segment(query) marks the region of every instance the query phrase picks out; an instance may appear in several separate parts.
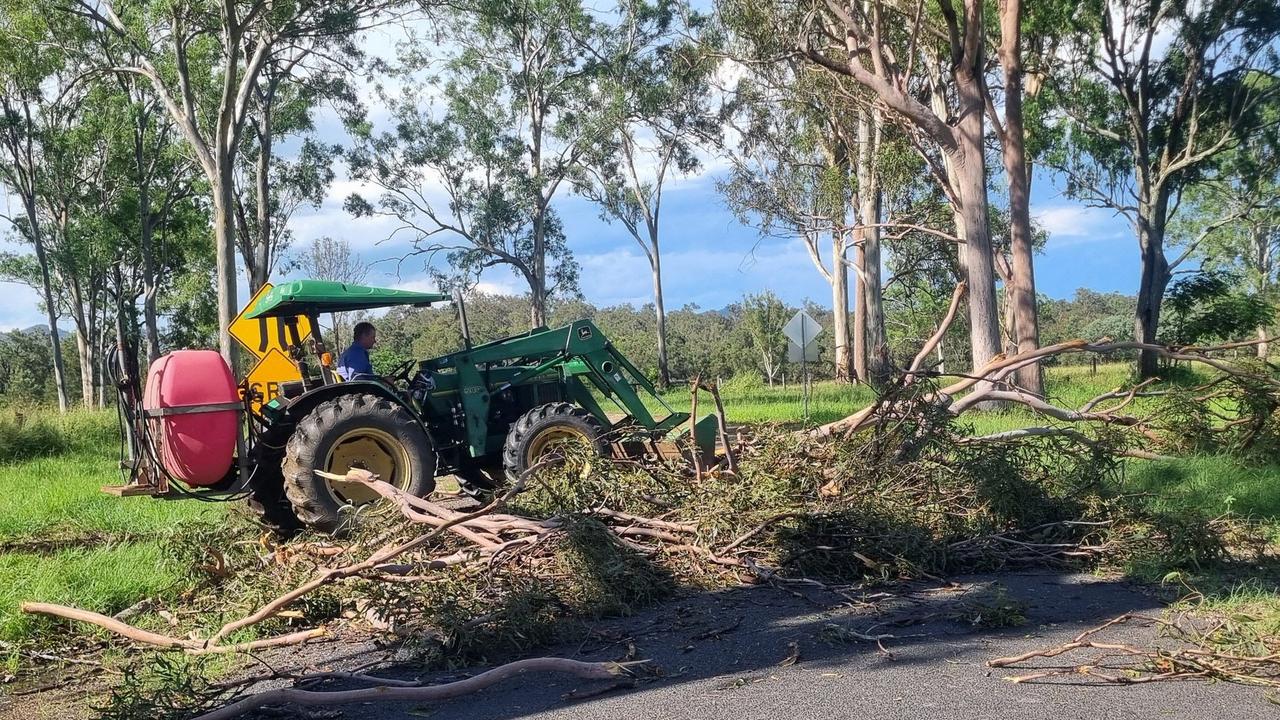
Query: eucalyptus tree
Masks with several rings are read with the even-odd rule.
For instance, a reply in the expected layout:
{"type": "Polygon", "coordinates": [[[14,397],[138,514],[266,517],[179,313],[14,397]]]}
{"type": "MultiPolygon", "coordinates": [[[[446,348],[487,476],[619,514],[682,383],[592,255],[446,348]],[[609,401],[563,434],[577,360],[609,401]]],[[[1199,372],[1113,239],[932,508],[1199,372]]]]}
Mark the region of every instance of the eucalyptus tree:
{"type": "Polygon", "coordinates": [[[112,53],[98,53],[102,70],[144,77],[176,124],[207,181],[213,208],[220,348],[230,361],[235,349],[227,328],[239,310],[236,294],[236,168],[242,160],[245,134],[264,69],[282,58],[285,65],[318,50],[332,48],[337,38],[350,37],[397,3],[387,0],[307,0],[282,4],[267,0],[122,0],[71,0],[71,11],[82,18],[97,37],[99,48],[121,48],[113,55],[127,59],[121,66],[109,61],[112,53]]]}
{"type": "MultiPolygon", "coordinates": [[[[344,239],[324,236],[314,240],[308,249],[298,259],[298,264],[306,273],[308,277],[349,284],[360,285],[364,283],[368,275],[369,266],[358,254],[353,251],[349,242],[344,239]]],[[[333,312],[331,316],[334,343],[340,347],[351,335],[348,330],[350,313],[342,312],[333,312]]]]}
{"type": "Polygon", "coordinates": [[[526,283],[531,297],[531,324],[544,325],[546,300],[557,294],[576,295],[579,270],[567,246],[560,221],[550,205],[537,210],[540,194],[531,188],[526,143],[511,128],[473,110],[476,104],[494,108],[497,98],[478,98],[464,93],[451,97],[441,119],[433,117],[430,103],[414,88],[406,88],[399,98],[386,98],[395,130],[376,132],[368,123],[352,128],[353,144],[344,157],[351,177],[377,193],[374,197],[360,191],[347,197],[343,206],[356,217],[389,218],[396,226],[386,240],[407,236],[411,249],[401,261],[412,255],[425,255],[428,269],[443,286],[473,289],[486,269],[507,267],[526,283]],[[447,268],[436,265],[441,256],[447,268]]]}
{"type": "MultiPolygon", "coordinates": [[[[1173,272],[1166,252],[1166,235],[1187,191],[1195,186],[1218,157],[1238,146],[1243,138],[1276,121],[1260,112],[1280,91],[1273,79],[1280,70],[1280,16],[1272,0],[1208,0],[1200,4],[1166,0],[1094,0],[1078,7],[1062,69],[1048,76],[1065,119],[1051,163],[1066,176],[1068,192],[1086,202],[1113,210],[1130,220],[1142,258],[1134,326],[1135,340],[1153,343],[1158,336],[1163,298],[1173,272]]],[[[1139,371],[1146,378],[1156,373],[1158,354],[1147,351],[1140,354],[1139,371]]]]}
{"type": "Polygon", "coordinates": [[[959,8],[950,0],[940,0],[925,13],[925,4],[905,8],[878,0],[821,3],[782,30],[794,38],[800,53],[816,65],[850,79],[867,89],[920,149],[929,170],[945,190],[954,207],[968,289],[971,359],[974,368],[985,364],[1000,351],[995,289],[995,279],[988,211],[985,137],[988,96],[984,87],[987,68],[983,1],[965,0],[959,8]]]}
{"type": "Polygon", "coordinates": [[[749,294],[744,297],[741,304],[741,324],[751,347],[757,356],[758,365],[770,386],[773,385],[785,361],[787,342],[783,330],[791,312],[778,296],[771,291],[767,290],[758,294],[749,294]]]}
{"type": "Polygon", "coordinates": [[[728,128],[737,142],[725,151],[732,167],[717,185],[726,203],[741,223],[757,226],[762,235],[801,240],[815,266],[831,288],[836,376],[841,380],[853,379],[857,361],[850,347],[849,267],[853,264],[850,255],[855,243],[852,217],[858,210],[853,179],[856,124],[847,108],[818,100],[823,94],[813,92],[813,78],[796,65],[768,67],[768,76],[759,74],[741,79],[730,94],[725,113],[728,128]],[[823,258],[823,243],[829,239],[827,258],[823,258]]]}
{"type": "Polygon", "coordinates": [[[585,47],[607,63],[608,70],[601,79],[606,111],[603,130],[584,156],[581,172],[574,177],[574,189],[597,204],[605,221],[620,223],[640,247],[649,266],[653,289],[658,379],[662,388],[670,383],[661,260],[660,227],[664,185],[675,174],[687,175],[700,169],[699,145],[716,139],[720,125],[712,107],[710,77],[716,66],[705,48],[715,40],[707,34],[707,19],[690,10],[684,0],[632,0],[622,4],[608,45],[600,49],[585,47]]]}
{"type": "MultiPolygon", "coordinates": [[[[1024,206],[1029,196],[1029,174],[1016,172],[1027,167],[1020,109],[1022,70],[1021,6],[1008,0],[998,5],[1006,31],[1001,43],[1005,72],[1001,92],[1018,97],[1001,98],[993,91],[996,66],[987,57],[992,44],[987,4],[979,0],[934,0],[906,5],[882,0],[804,0],[764,2],[721,0],[721,5],[742,16],[738,23],[771,40],[773,50],[753,58],[760,63],[803,57],[810,65],[860,87],[861,102],[873,111],[859,123],[862,145],[874,147],[878,114],[898,130],[924,162],[923,171],[937,182],[953,208],[954,235],[933,230],[934,237],[958,246],[968,292],[971,363],[980,367],[1000,350],[994,247],[990,231],[986,145],[988,127],[994,130],[1009,156],[1006,160],[1012,196],[1024,206]],[[997,114],[997,100],[1006,109],[1003,122],[997,114]]],[[[1017,258],[1010,275],[1023,322],[1018,344],[1028,349],[1036,344],[1034,282],[1028,219],[1010,245],[1017,258]]],[[[883,221],[874,205],[878,192],[863,192],[860,214],[870,217],[859,230],[862,245],[878,243],[878,234],[901,223],[883,221]]],[[[1035,391],[1039,388],[1039,375],[1033,371],[1020,375],[1020,383],[1035,391]]],[[[875,185],[867,163],[861,163],[863,184],[875,185]]]]}
{"type": "Polygon", "coordinates": [[[112,172],[122,177],[127,186],[115,206],[106,213],[116,231],[121,252],[130,252],[129,260],[121,259],[121,265],[135,273],[142,304],[141,339],[149,362],[158,359],[161,349],[158,301],[173,275],[180,270],[183,253],[174,241],[182,238],[172,221],[180,206],[197,204],[199,170],[186,151],[176,124],[152,92],[148,81],[136,75],[121,73],[99,79],[100,91],[93,105],[96,115],[108,119],[102,126],[104,134],[115,134],[110,143],[113,150],[112,172]]]}
{"type": "Polygon", "coordinates": [[[545,325],[549,295],[577,293],[578,268],[568,249],[551,201],[569,185],[585,154],[604,133],[601,86],[610,66],[604,52],[611,29],[579,0],[464,0],[441,9],[436,18],[440,31],[435,53],[421,49],[427,42],[406,49],[403,58],[409,77],[400,98],[388,98],[396,131],[377,133],[367,125],[357,128],[357,146],[347,159],[354,177],[373,186],[380,195],[372,200],[356,195],[347,204],[358,215],[380,214],[396,218],[399,232],[409,233],[415,253],[427,255],[429,266],[440,256],[450,265],[452,279],[468,284],[490,267],[505,266],[520,276],[529,287],[531,326],[545,325]],[[433,95],[420,88],[424,75],[438,68],[438,91],[433,95]]]}
{"type": "MultiPolygon", "coordinates": [[[[1179,247],[1180,253],[1169,265],[1174,269],[1188,257],[1197,260],[1202,270],[1227,274],[1242,281],[1240,289],[1263,304],[1280,305],[1280,218],[1280,126],[1273,125],[1244,139],[1240,145],[1221,155],[1195,186],[1185,191],[1179,216],[1169,227],[1170,244],[1179,247]]],[[[1257,356],[1265,359],[1269,355],[1275,319],[1273,315],[1256,324],[1257,356]]],[[[1270,104],[1264,114],[1280,113],[1280,102],[1270,104]]]]}
{"type": "Polygon", "coordinates": [[[71,31],[51,24],[56,18],[35,4],[18,0],[5,0],[0,7],[0,130],[0,180],[7,191],[20,200],[21,214],[3,216],[21,239],[32,245],[35,259],[30,275],[19,270],[40,293],[47,323],[58,406],[61,411],[67,410],[68,398],[60,335],[57,325],[59,310],[56,295],[57,284],[50,267],[48,242],[38,203],[46,172],[44,153],[46,144],[76,109],[73,98],[61,93],[77,74],[61,53],[50,50],[52,37],[71,31]]]}
{"type": "Polygon", "coordinates": [[[32,191],[31,215],[17,224],[18,236],[35,246],[35,255],[7,253],[0,265],[0,275],[40,288],[48,284],[44,297],[56,307],[55,314],[72,319],[81,382],[80,399],[90,407],[101,384],[102,331],[108,276],[118,256],[116,238],[100,231],[105,224],[104,213],[113,209],[123,184],[112,163],[116,148],[108,114],[80,112],[100,100],[98,89],[85,83],[72,82],[62,85],[52,84],[66,104],[55,102],[41,106],[38,145],[39,177],[32,191]]]}
{"type": "MultiPolygon", "coordinates": [[[[719,17],[726,33],[725,45],[727,85],[723,110],[727,133],[722,154],[732,168],[718,184],[723,197],[741,222],[757,226],[763,235],[799,239],[832,292],[834,362],[838,380],[866,379],[867,285],[879,286],[879,265],[866,267],[866,220],[859,215],[869,205],[859,200],[860,181],[869,180],[863,164],[872,156],[859,145],[860,100],[837,76],[818,70],[794,55],[790,39],[776,30],[788,8],[745,2],[721,2],[719,17]],[[850,328],[850,271],[852,267],[855,304],[850,328]]],[[[880,308],[878,288],[872,304],[880,308]]]]}
{"type": "MultiPolygon", "coordinates": [[[[101,231],[104,221],[102,213],[115,207],[123,189],[122,177],[112,171],[113,135],[103,127],[104,115],[86,112],[70,117],[67,125],[47,142],[44,159],[46,176],[38,195],[38,208],[51,245],[50,260],[59,283],[56,294],[73,323],[80,364],[83,400],[86,407],[92,407],[97,389],[102,383],[101,368],[105,312],[110,274],[119,259],[115,238],[101,231]]],[[[97,98],[96,88],[77,83],[71,91],[79,108],[92,108],[97,98]],[[87,87],[89,92],[76,92],[87,87]]]]}
{"type": "Polygon", "coordinates": [[[315,114],[325,105],[344,119],[359,117],[362,110],[352,79],[365,68],[366,56],[358,42],[359,36],[348,27],[309,42],[287,44],[267,58],[252,90],[243,153],[253,161],[239,164],[236,173],[236,211],[239,249],[251,293],[266,283],[292,240],[287,223],[302,205],[320,206],[335,176],[333,164],[343,150],[339,145],[322,142],[316,135],[315,114]],[[297,147],[288,157],[282,156],[282,147],[288,145],[297,147]]]}

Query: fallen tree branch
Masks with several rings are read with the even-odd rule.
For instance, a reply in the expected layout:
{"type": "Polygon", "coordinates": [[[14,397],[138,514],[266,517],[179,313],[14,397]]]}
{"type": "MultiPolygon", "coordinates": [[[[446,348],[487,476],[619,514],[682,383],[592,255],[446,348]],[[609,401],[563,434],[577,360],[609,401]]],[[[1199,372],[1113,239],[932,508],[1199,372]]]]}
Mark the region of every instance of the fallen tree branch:
{"type": "Polygon", "coordinates": [[[475,676],[454,682],[430,686],[388,685],[344,691],[320,691],[289,688],[270,690],[247,697],[224,707],[198,716],[195,720],[229,720],[266,706],[286,704],[307,707],[325,707],[366,702],[406,701],[423,702],[436,702],[469,694],[522,674],[532,672],[545,672],[566,674],[585,679],[611,679],[639,677],[654,672],[651,663],[646,660],[621,663],[607,662],[585,662],[563,658],[542,657],[522,660],[502,665],[475,676]]]}
{"type": "MultiPolygon", "coordinates": [[[[1089,400],[1078,410],[1060,407],[1038,396],[1020,390],[1008,383],[1010,377],[1021,368],[1064,355],[1086,353],[1105,354],[1128,350],[1150,351],[1171,360],[1205,364],[1229,377],[1265,386],[1280,394],[1280,380],[1209,355],[1259,342],[1233,343],[1217,346],[1186,348],[1131,341],[1113,341],[1106,339],[1095,343],[1076,339],[1009,356],[999,354],[983,367],[969,373],[930,373],[931,376],[959,378],[951,384],[919,394],[919,398],[957,416],[992,402],[1023,405],[1032,411],[1063,422],[1096,423],[1134,427],[1149,437],[1154,435],[1143,419],[1118,413],[1140,396],[1159,394],[1141,392],[1152,381],[1148,380],[1126,391],[1118,389],[1089,400]],[[1119,397],[1120,402],[1103,410],[1096,409],[1101,402],[1119,397]]],[[[905,412],[903,401],[890,400],[873,404],[846,417],[821,426],[808,432],[811,437],[824,438],[838,434],[851,435],[871,428],[882,418],[905,412]]],[[[899,391],[905,395],[927,375],[918,369],[927,353],[918,356],[900,382],[899,391]]],[[[950,311],[935,336],[944,333],[956,315],[950,311]]],[[[953,308],[963,289],[959,285],[953,299],[953,308]]],[[[1151,457],[1165,457],[1152,452],[1151,457]]],[[[1134,457],[1146,456],[1135,452],[1134,457]]]]}
{"type": "Polygon", "coordinates": [[[26,602],[21,605],[22,612],[63,618],[94,625],[139,643],[170,649],[180,649],[191,655],[244,652],[251,652],[267,648],[299,644],[328,634],[322,627],[264,639],[228,645],[209,645],[204,641],[178,638],[147,631],[98,613],[51,603],[26,602]]]}
{"type": "Polygon", "coordinates": [[[909,366],[906,378],[907,383],[911,382],[918,371],[922,368],[929,357],[944,338],[947,331],[954,321],[961,301],[967,290],[967,283],[962,281],[957,284],[952,296],[948,309],[934,334],[928,338],[909,366]]]}

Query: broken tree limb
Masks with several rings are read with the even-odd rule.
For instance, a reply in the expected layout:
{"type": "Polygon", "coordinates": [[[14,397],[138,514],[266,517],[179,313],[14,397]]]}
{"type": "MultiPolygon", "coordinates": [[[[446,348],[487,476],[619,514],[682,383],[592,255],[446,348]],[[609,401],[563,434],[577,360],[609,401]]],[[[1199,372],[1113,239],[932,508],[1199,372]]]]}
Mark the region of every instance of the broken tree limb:
{"type": "MultiPolygon", "coordinates": [[[[1122,350],[1147,350],[1172,360],[1201,363],[1232,377],[1267,385],[1280,394],[1280,380],[1257,373],[1220,358],[1211,357],[1209,353],[1232,349],[1242,343],[1190,349],[1131,341],[1114,342],[1109,340],[1093,343],[1082,340],[1073,340],[1010,356],[998,355],[984,367],[967,374],[941,373],[936,376],[959,378],[952,384],[922,393],[921,399],[946,409],[953,417],[980,407],[989,400],[1022,405],[1035,412],[1066,422],[1095,422],[1142,427],[1142,421],[1131,416],[1119,415],[1117,411],[1130,404],[1139,394],[1138,389],[1119,395],[1123,402],[1099,412],[1095,406],[1118,391],[1091,400],[1089,409],[1075,410],[1058,407],[1037,396],[1021,391],[1009,384],[1009,378],[1020,368],[1062,355],[1085,353],[1106,354],[1122,350]]],[[[890,401],[873,405],[808,432],[812,437],[821,438],[841,433],[848,435],[871,428],[883,415],[902,411],[902,403],[890,401]]],[[[904,390],[920,382],[923,372],[905,374],[901,386],[904,390]]]]}
{"type": "Polygon", "coordinates": [[[180,649],[191,655],[243,652],[251,652],[267,648],[298,644],[327,635],[323,627],[259,640],[227,645],[206,645],[204,641],[173,637],[148,631],[95,612],[49,603],[27,602],[20,605],[23,612],[67,619],[94,625],[141,644],[171,649],[180,649]]]}
{"type": "Polygon", "coordinates": [[[430,702],[442,701],[472,693],[524,673],[541,672],[566,674],[581,678],[602,680],[639,677],[653,672],[651,663],[647,660],[621,663],[607,662],[585,662],[563,658],[542,657],[517,661],[500,666],[466,679],[440,685],[426,686],[387,685],[343,691],[320,691],[291,688],[270,690],[247,697],[224,707],[199,716],[194,720],[230,720],[266,706],[286,704],[307,707],[324,707],[365,702],[403,701],[430,702]]]}
{"type": "Polygon", "coordinates": [[[953,323],[961,301],[967,290],[967,283],[962,281],[958,283],[953,293],[948,309],[934,334],[926,341],[914,358],[908,369],[907,382],[911,381],[916,373],[923,367],[929,356],[943,339],[947,331],[953,323]]]}
{"type": "Polygon", "coordinates": [[[698,391],[701,380],[701,376],[696,376],[691,382],[691,408],[689,420],[689,438],[693,443],[692,456],[696,482],[701,482],[702,476],[702,469],[701,454],[697,445],[696,425],[697,421],[698,397],[698,391]]]}
{"type": "MultiPolygon", "coordinates": [[[[1055,436],[1068,437],[1078,442],[1095,447],[1102,447],[1099,443],[1078,430],[1071,428],[1039,426],[1041,427],[1028,427],[993,433],[987,435],[962,438],[957,441],[961,444],[975,444],[985,442],[1003,442],[1021,439],[1029,437],[1050,437],[1055,436]]],[[[1126,457],[1149,460],[1172,460],[1177,458],[1171,456],[1135,448],[1114,449],[1115,454],[1126,457]]]]}
{"type": "Polygon", "coordinates": [[[699,389],[705,390],[711,394],[716,408],[716,415],[719,439],[724,451],[726,463],[726,469],[733,474],[738,474],[738,466],[736,456],[728,435],[727,419],[723,403],[718,388],[718,383],[708,383],[702,382],[699,376],[695,381],[693,392],[695,397],[694,406],[696,410],[696,396],[699,389]]]}

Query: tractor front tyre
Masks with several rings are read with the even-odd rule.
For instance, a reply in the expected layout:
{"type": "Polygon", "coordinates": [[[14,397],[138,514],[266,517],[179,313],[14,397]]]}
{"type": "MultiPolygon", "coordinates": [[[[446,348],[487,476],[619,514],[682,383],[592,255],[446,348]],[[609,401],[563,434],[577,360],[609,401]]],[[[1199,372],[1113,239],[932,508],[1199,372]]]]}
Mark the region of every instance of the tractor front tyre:
{"type": "Polygon", "coordinates": [[[383,480],[415,496],[426,497],[434,490],[437,458],[430,438],[407,410],[385,398],[368,394],[350,394],[321,403],[298,423],[286,446],[283,468],[285,494],[299,520],[315,530],[332,534],[340,532],[351,517],[349,508],[368,504],[380,498],[376,492],[362,483],[328,480],[316,475],[316,470],[341,475],[353,467],[363,468],[378,475],[383,480]]]}
{"type": "Polygon", "coordinates": [[[566,402],[558,402],[533,408],[520,417],[510,428],[504,445],[503,461],[507,482],[514,484],[524,474],[542,462],[554,461],[557,454],[571,461],[574,454],[586,450],[598,456],[605,455],[604,428],[600,421],[587,410],[566,402]]]}

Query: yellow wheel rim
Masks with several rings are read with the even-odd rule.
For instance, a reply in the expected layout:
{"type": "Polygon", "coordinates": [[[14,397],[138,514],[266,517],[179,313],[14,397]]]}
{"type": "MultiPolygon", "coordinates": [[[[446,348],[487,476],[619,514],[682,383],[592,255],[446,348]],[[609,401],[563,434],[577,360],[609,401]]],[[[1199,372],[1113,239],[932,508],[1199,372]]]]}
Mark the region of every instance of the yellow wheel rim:
{"type": "Polygon", "coordinates": [[[526,466],[531,467],[548,456],[559,455],[570,457],[574,456],[573,448],[583,449],[590,448],[592,444],[591,439],[584,433],[572,427],[558,426],[553,426],[544,429],[535,435],[529,442],[526,460],[526,466]]]}
{"type": "MultiPolygon", "coordinates": [[[[363,468],[378,475],[383,480],[402,489],[408,485],[411,463],[409,454],[404,445],[387,432],[373,428],[361,428],[346,432],[332,445],[325,462],[326,472],[344,474],[352,467],[363,468]]],[[[330,491],[339,502],[361,505],[374,501],[379,497],[377,493],[363,484],[332,480],[327,482],[330,491]]]]}

